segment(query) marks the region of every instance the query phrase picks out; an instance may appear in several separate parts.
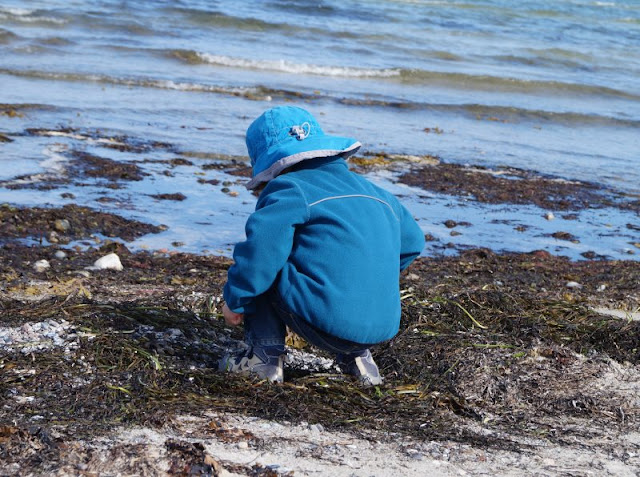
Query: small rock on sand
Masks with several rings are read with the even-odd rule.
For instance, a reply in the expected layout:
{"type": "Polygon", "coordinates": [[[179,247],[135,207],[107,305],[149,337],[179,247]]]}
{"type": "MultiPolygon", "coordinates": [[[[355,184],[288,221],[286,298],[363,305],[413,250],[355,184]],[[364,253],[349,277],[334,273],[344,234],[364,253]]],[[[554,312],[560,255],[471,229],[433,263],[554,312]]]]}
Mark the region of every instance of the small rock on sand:
{"type": "Polygon", "coordinates": [[[50,268],[50,263],[46,260],[40,260],[36,262],[35,261],[34,267],[35,271],[39,273],[43,272],[47,269],[50,268]]]}
{"type": "Polygon", "coordinates": [[[88,268],[98,270],[111,269],[119,271],[123,271],[123,266],[118,255],[114,253],[108,254],[95,261],[93,266],[88,268]]]}

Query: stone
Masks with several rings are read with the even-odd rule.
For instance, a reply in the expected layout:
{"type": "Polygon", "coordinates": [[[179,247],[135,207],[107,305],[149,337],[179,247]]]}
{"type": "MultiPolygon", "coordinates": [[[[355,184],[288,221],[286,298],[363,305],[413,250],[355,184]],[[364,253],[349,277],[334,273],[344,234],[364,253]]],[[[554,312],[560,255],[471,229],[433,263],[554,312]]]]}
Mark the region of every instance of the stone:
{"type": "Polygon", "coordinates": [[[110,269],[120,271],[124,268],[117,254],[113,253],[104,256],[94,262],[92,269],[96,269],[101,270],[110,269]]]}
{"type": "Polygon", "coordinates": [[[36,272],[41,273],[50,268],[50,264],[47,260],[42,260],[37,261],[34,265],[34,268],[36,272]]]}
{"type": "Polygon", "coordinates": [[[63,232],[67,231],[70,227],[70,223],[68,220],[64,219],[57,219],[54,223],[54,228],[59,232],[63,232]]]}
{"type": "Polygon", "coordinates": [[[51,243],[55,244],[60,242],[60,238],[56,231],[51,231],[48,235],[47,240],[51,243]]]}

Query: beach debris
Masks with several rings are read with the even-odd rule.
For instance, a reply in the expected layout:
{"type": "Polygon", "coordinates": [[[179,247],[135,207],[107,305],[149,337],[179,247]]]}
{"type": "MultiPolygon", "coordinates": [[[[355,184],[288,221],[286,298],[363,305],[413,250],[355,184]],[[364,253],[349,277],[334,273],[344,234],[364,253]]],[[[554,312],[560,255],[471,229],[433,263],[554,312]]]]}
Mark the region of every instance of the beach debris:
{"type": "Polygon", "coordinates": [[[288,348],[285,362],[292,368],[313,373],[331,373],[336,372],[335,363],[333,359],[326,358],[294,348],[288,348]]]}
{"type": "Polygon", "coordinates": [[[56,219],[54,223],[54,228],[59,232],[63,232],[67,231],[70,227],[70,222],[66,219],[56,219]]]}
{"type": "Polygon", "coordinates": [[[313,432],[315,432],[320,433],[325,431],[324,427],[322,424],[316,423],[318,424],[311,424],[309,427],[309,429],[313,432]]]}
{"type": "Polygon", "coordinates": [[[640,321],[640,311],[631,311],[618,309],[614,309],[600,306],[601,307],[592,307],[591,309],[597,313],[629,321],[640,321]]]}
{"type": "Polygon", "coordinates": [[[545,219],[550,221],[555,219],[555,215],[551,212],[547,212],[544,216],[545,219]]]}
{"type": "Polygon", "coordinates": [[[568,281],[565,286],[568,288],[578,289],[582,289],[583,287],[584,286],[575,281],[568,281]]]}
{"type": "Polygon", "coordinates": [[[111,254],[106,255],[95,261],[93,266],[86,268],[92,270],[101,270],[110,269],[120,271],[122,271],[124,267],[123,266],[118,255],[114,253],[109,253],[111,254]]]}
{"type": "Polygon", "coordinates": [[[151,195],[149,196],[158,200],[163,200],[182,201],[186,199],[187,198],[184,194],[180,193],[165,193],[161,194],[157,194],[151,195]]]}
{"type": "Polygon", "coordinates": [[[28,322],[16,327],[0,327],[0,349],[10,352],[19,351],[25,355],[33,352],[46,350],[55,347],[60,347],[65,346],[68,350],[77,347],[76,341],[77,337],[69,322],[63,319],[58,320],[51,319],[41,322],[28,322]]]}
{"type": "Polygon", "coordinates": [[[60,250],[59,250],[55,252],[54,257],[61,260],[67,257],[67,255],[64,251],[60,250]]]}
{"type": "Polygon", "coordinates": [[[34,264],[34,268],[36,272],[41,273],[50,268],[50,264],[47,260],[41,259],[43,260],[39,260],[34,264]]]}
{"type": "Polygon", "coordinates": [[[52,231],[48,233],[47,239],[50,243],[55,244],[60,242],[60,238],[57,232],[53,231],[52,231]]]}
{"type": "Polygon", "coordinates": [[[449,219],[444,222],[444,225],[448,228],[453,228],[457,226],[458,225],[456,221],[449,219]]]}
{"type": "Polygon", "coordinates": [[[579,239],[578,241],[575,236],[568,232],[563,231],[559,231],[552,234],[551,235],[552,237],[557,239],[559,240],[563,240],[570,241],[574,243],[579,243],[579,239]]]}
{"type": "Polygon", "coordinates": [[[602,292],[606,290],[607,287],[606,284],[602,284],[598,286],[597,290],[598,292],[602,292]]]}

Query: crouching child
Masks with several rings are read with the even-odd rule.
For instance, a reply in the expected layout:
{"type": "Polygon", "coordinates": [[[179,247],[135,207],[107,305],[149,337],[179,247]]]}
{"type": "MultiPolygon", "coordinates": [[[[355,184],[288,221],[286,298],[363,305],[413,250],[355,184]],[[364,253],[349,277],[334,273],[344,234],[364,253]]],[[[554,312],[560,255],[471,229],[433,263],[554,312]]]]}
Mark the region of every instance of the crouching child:
{"type": "Polygon", "coordinates": [[[424,246],[424,235],[411,214],[393,195],[348,169],[345,159],[357,151],[362,144],[353,139],[325,134],[313,116],[304,109],[293,107],[277,107],[264,112],[247,129],[246,142],[252,166],[252,178],[247,186],[250,190],[265,186],[259,196],[255,211],[246,222],[246,240],[236,245],[224,292],[224,317],[228,325],[244,325],[246,349],[239,353],[225,355],[220,362],[220,369],[232,372],[250,372],[268,380],[282,382],[286,330],[287,326],[312,345],[334,354],[341,370],[354,376],[366,385],[379,385],[382,380],[369,348],[390,339],[398,333],[401,311],[399,275],[420,253],[424,246]]]}

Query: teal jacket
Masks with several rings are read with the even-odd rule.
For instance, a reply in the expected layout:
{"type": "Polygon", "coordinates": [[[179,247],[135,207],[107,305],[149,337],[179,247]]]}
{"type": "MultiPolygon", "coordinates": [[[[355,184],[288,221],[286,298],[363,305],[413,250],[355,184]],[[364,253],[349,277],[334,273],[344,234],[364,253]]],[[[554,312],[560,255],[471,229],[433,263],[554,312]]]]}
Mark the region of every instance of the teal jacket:
{"type": "Polygon", "coordinates": [[[401,310],[399,291],[399,275],[420,253],[424,246],[424,235],[412,216],[393,195],[348,169],[346,162],[339,158],[307,160],[294,167],[292,171],[271,180],[259,196],[255,211],[246,222],[246,240],[236,245],[234,252],[235,263],[228,270],[228,281],[224,289],[224,299],[231,310],[238,313],[251,312],[252,301],[277,283],[277,290],[291,311],[304,318],[317,328],[336,337],[359,343],[374,344],[390,339],[398,332],[401,310]]]}

